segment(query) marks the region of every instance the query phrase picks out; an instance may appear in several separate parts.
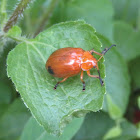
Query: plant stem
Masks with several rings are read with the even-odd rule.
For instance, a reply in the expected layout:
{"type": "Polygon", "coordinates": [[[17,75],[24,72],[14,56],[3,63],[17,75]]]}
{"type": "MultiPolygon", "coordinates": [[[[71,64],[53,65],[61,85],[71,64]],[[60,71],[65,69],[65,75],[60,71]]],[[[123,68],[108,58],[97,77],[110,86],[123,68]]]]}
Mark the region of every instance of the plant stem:
{"type": "Polygon", "coordinates": [[[38,33],[39,35],[40,30],[41,32],[42,30],[46,24],[50,17],[55,7],[58,0],[52,0],[49,6],[41,20],[40,25],[39,25],[37,30],[36,31],[34,35],[34,38],[38,33]]]}
{"type": "Polygon", "coordinates": [[[17,22],[18,17],[22,14],[24,10],[30,2],[32,0],[21,0],[19,4],[18,3],[17,7],[13,13],[4,27],[3,31],[6,32],[17,22]]]}

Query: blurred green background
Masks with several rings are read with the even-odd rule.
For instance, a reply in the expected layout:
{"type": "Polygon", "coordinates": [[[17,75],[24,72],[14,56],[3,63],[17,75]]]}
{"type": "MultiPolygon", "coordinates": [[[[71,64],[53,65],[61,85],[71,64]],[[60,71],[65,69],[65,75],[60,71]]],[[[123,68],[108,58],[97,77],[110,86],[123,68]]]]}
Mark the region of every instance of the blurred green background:
{"type": "MultiPolygon", "coordinates": [[[[21,15],[18,15],[18,19],[16,23],[22,30],[22,36],[29,38],[33,38],[42,31],[57,23],[61,22],[77,20],[84,20],[96,29],[97,36],[104,36],[106,39],[102,41],[104,46],[109,42],[118,45],[114,56],[107,56],[104,58],[114,64],[113,68],[105,62],[106,70],[106,74],[111,82],[106,79],[107,93],[105,96],[104,101],[103,109],[95,113],[92,112],[87,114],[84,119],[74,120],[66,127],[62,136],[58,138],[49,134],[40,126],[37,123],[26,106],[21,99],[20,94],[16,91],[13,83],[7,76],[7,69],[6,62],[8,53],[17,45],[17,41],[6,38],[0,38],[0,140],[17,140],[21,139],[36,140],[71,140],[105,140],[109,139],[114,140],[131,140],[140,139],[140,72],[140,0],[37,0],[31,0],[21,15]],[[115,73],[112,78],[111,72],[115,73]],[[115,57],[111,61],[111,57],[115,57]]],[[[3,29],[4,26],[20,2],[17,0],[0,0],[0,20],[5,19],[5,21],[0,21],[1,25],[0,36],[4,34],[3,29]]]]}

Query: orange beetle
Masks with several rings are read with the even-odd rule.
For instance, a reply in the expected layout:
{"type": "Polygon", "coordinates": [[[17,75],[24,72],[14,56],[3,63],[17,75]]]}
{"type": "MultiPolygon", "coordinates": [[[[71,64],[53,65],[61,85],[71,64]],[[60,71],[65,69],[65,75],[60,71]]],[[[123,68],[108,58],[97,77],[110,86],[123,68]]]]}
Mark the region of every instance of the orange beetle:
{"type": "Polygon", "coordinates": [[[114,46],[117,46],[115,45],[110,46],[112,47],[106,48],[101,52],[103,53],[99,53],[95,51],[93,50],[95,49],[89,50],[91,51],[86,51],[80,48],[71,48],[73,47],[62,48],[57,50],[51,54],[46,63],[46,67],[49,73],[55,77],[62,78],[64,79],[58,82],[57,83],[54,88],[55,89],[57,88],[58,84],[62,83],[62,82],[66,81],[67,78],[76,75],[81,71],[81,75],[80,78],[83,84],[83,90],[85,90],[85,83],[83,79],[83,71],[87,71],[88,76],[96,78],[98,78],[100,81],[102,87],[104,83],[100,76],[99,68],[98,67],[98,63],[99,61],[108,50],[114,46]],[[91,75],[90,73],[90,69],[92,68],[96,68],[97,70],[99,75],[91,75]],[[101,56],[98,60],[92,55],[94,53],[101,56]]]}

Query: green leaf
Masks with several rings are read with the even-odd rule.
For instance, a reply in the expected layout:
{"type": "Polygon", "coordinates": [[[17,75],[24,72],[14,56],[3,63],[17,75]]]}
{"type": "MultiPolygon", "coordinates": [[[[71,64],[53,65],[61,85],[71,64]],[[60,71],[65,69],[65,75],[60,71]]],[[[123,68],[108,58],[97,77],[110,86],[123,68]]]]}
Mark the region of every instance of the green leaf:
{"type": "Polygon", "coordinates": [[[140,30],[140,10],[139,8],[137,20],[137,25],[136,25],[138,30],[140,30]]]}
{"type": "Polygon", "coordinates": [[[107,114],[102,112],[97,112],[99,113],[90,113],[86,115],[84,122],[81,127],[77,133],[73,138],[72,140],[101,140],[105,139],[118,140],[130,140],[135,139],[137,134],[137,131],[136,126],[124,119],[119,120],[115,121],[112,120],[107,114]]]}
{"type": "Polygon", "coordinates": [[[127,62],[139,56],[140,56],[140,51],[139,47],[140,41],[139,36],[140,38],[140,32],[136,31],[128,24],[121,22],[116,22],[114,25],[114,39],[116,42],[116,44],[118,48],[118,50],[127,62]]]}
{"type": "Polygon", "coordinates": [[[115,124],[113,120],[110,118],[109,117],[106,113],[100,112],[96,112],[98,113],[90,113],[86,115],[84,122],[81,127],[79,131],[77,133],[73,138],[72,140],[102,140],[104,135],[106,134],[108,130],[112,128],[115,124]]]}
{"type": "Polygon", "coordinates": [[[11,90],[9,86],[5,83],[4,82],[0,82],[0,103],[6,103],[6,104],[10,103],[12,95],[11,97],[11,90]]]}
{"type": "Polygon", "coordinates": [[[17,38],[21,37],[21,33],[22,33],[21,29],[17,26],[13,26],[8,32],[7,35],[8,37],[12,37],[16,38],[17,36],[17,38]]]}
{"type": "Polygon", "coordinates": [[[5,45],[6,46],[1,46],[5,49],[1,52],[0,53],[0,80],[3,81],[7,78],[9,82],[9,79],[7,77],[6,65],[6,61],[8,53],[12,48],[13,50],[13,47],[17,44],[13,43],[7,41],[5,45]]]}
{"type": "Polygon", "coordinates": [[[131,123],[124,119],[122,120],[121,121],[120,126],[122,130],[122,131],[121,135],[115,138],[111,139],[112,140],[133,140],[137,138],[137,130],[134,124],[131,123]]]}
{"type": "Polygon", "coordinates": [[[50,140],[70,140],[76,132],[77,132],[81,125],[83,121],[83,118],[79,118],[75,119],[69,124],[68,125],[64,130],[63,134],[59,137],[56,137],[49,134],[45,131],[43,127],[39,126],[39,125],[36,120],[35,120],[32,116],[28,122],[27,122],[26,126],[25,126],[21,136],[20,140],[34,140],[38,139],[43,140],[47,139],[50,140]]]}
{"type": "Polygon", "coordinates": [[[138,98],[138,106],[140,110],[140,95],[138,98]]]}
{"type": "Polygon", "coordinates": [[[122,116],[122,110],[115,104],[114,103],[111,98],[109,94],[107,94],[106,97],[107,102],[107,106],[109,114],[111,117],[111,118],[116,119],[123,117],[122,116]]]}
{"type": "Polygon", "coordinates": [[[18,3],[20,2],[17,0],[11,0],[13,1],[9,0],[1,0],[0,3],[0,18],[1,30],[3,30],[3,28],[6,22],[13,12],[14,11],[17,4],[18,3]]]}
{"type": "MultiPolygon", "coordinates": [[[[112,48],[105,56],[105,62],[106,76],[105,80],[106,84],[106,89],[107,93],[105,97],[103,109],[106,111],[108,111],[112,118],[116,119],[122,117],[124,113],[125,113],[129,98],[130,92],[130,79],[127,66],[122,57],[117,50],[119,49],[119,46],[117,44],[116,48],[112,48]]],[[[104,48],[112,45],[106,38],[99,34],[97,34],[98,37],[102,43],[104,47],[104,48]]]]}
{"type": "Polygon", "coordinates": [[[0,118],[2,116],[5,111],[6,111],[9,106],[9,104],[5,103],[0,103],[0,118]]]}
{"type": "Polygon", "coordinates": [[[112,40],[112,31],[113,27],[112,20],[114,11],[113,10],[112,3],[108,0],[71,0],[68,1],[66,0],[64,4],[60,3],[61,5],[58,6],[58,8],[54,14],[52,19],[54,23],[62,21],[74,20],[83,19],[88,23],[92,25],[97,31],[98,32],[106,36],[112,40]]]}
{"type": "Polygon", "coordinates": [[[138,123],[137,126],[138,126],[137,131],[137,137],[140,138],[140,123],[138,123]]]}
{"type": "Polygon", "coordinates": [[[122,120],[118,120],[117,125],[113,127],[108,131],[104,137],[105,140],[111,139],[112,140],[129,140],[136,139],[137,135],[137,130],[135,126],[136,125],[134,125],[126,120],[124,119],[120,119],[122,120]]]}
{"type": "Polygon", "coordinates": [[[114,126],[116,127],[111,128],[106,134],[104,137],[104,140],[108,140],[108,139],[116,137],[121,135],[122,130],[121,129],[119,126],[114,126]]]}
{"type": "Polygon", "coordinates": [[[115,16],[114,14],[115,19],[120,20],[122,20],[133,25],[136,25],[136,21],[138,16],[138,12],[140,8],[140,1],[138,0],[132,0],[134,1],[130,0],[112,0],[112,3],[115,10],[115,16]]]}
{"type": "MultiPolygon", "coordinates": [[[[61,134],[63,129],[67,123],[71,121],[74,116],[80,117],[89,111],[97,111],[102,108],[103,96],[105,92],[105,86],[101,87],[100,83],[98,79],[88,77],[85,73],[84,78],[86,84],[86,90],[84,93],[82,90],[82,84],[80,80],[79,75],[70,78],[65,82],[60,85],[57,90],[52,89],[54,86],[60,79],[52,77],[47,71],[45,67],[46,60],[50,55],[53,52],[57,49],[67,47],[69,46],[74,47],[79,47],[85,50],[90,50],[94,47],[96,51],[101,52],[100,48],[101,44],[95,34],[95,30],[89,25],[82,21],[71,22],[61,23],[54,26],[45,31],[38,35],[35,39],[29,40],[25,40],[25,42],[20,44],[14,49],[9,53],[7,61],[8,75],[12,80],[24,101],[27,105],[38,122],[50,133],[57,135],[61,134]]],[[[103,61],[99,63],[99,67],[101,72],[101,77],[104,78],[104,69],[103,61]]],[[[96,73],[96,70],[92,71],[96,73]]]]}
{"type": "Polygon", "coordinates": [[[129,66],[129,70],[131,75],[132,81],[133,89],[136,90],[140,88],[140,57],[139,57],[135,59],[131,61],[130,60],[129,66]]]}
{"type": "Polygon", "coordinates": [[[30,7],[30,8],[25,9],[24,14],[23,20],[20,21],[20,24],[24,32],[22,33],[26,35],[28,34],[29,36],[33,36],[33,35],[38,27],[40,26],[40,21],[46,11],[47,8],[48,10],[48,4],[53,0],[47,0],[49,1],[43,0],[38,0],[40,1],[35,0],[33,4],[30,7]]]}
{"type": "MultiPolygon", "coordinates": [[[[31,4],[31,0],[25,0],[23,1],[21,0],[16,7],[14,11],[11,15],[7,22],[6,23],[3,29],[4,32],[6,32],[11,28],[12,28],[13,25],[15,25],[18,19],[22,14],[24,10],[29,4],[30,2],[31,4]]],[[[33,3],[33,0],[32,1],[33,3]]]]}
{"type": "Polygon", "coordinates": [[[27,37],[36,36],[39,32],[40,30],[41,32],[46,24],[48,27],[49,22],[50,24],[49,20],[52,15],[53,11],[55,8],[58,2],[58,1],[62,1],[60,0],[41,0],[37,1],[37,0],[29,7],[31,8],[26,9],[24,12],[24,16],[22,21],[21,22],[22,27],[24,27],[21,29],[24,29],[24,33],[26,36],[26,34],[30,35],[27,37]]]}
{"type": "Polygon", "coordinates": [[[20,27],[16,26],[13,26],[12,28],[8,30],[8,31],[5,35],[5,37],[8,37],[18,42],[19,41],[20,42],[26,40],[26,38],[25,37],[21,37],[21,35],[22,31],[21,31],[20,27]]]}
{"type": "Polygon", "coordinates": [[[7,109],[12,99],[12,93],[11,88],[8,84],[3,81],[1,81],[0,84],[0,118],[7,109]]]}
{"type": "Polygon", "coordinates": [[[9,106],[5,111],[3,115],[0,119],[0,139],[3,140],[15,140],[21,133],[24,126],[24,125],[28,119],[30,115],[29,116],[29,112],[27,112],[27,110],[24,105],[21,101],[22,100],[18,99],[16,100],[10,105],[9,106]]]}
{"type": "Polygon", "coordinates": [[[6,64],[7,56],[10,50],[13,49],[13,48],[16,44],[12,42],[7,41],[4,47],[5,48],[0,57],[0,81],[2,82],[0,82],[2,85],[0,87],[0,103],[3,99],[4,102],[3,98],[7,98],[5,99],[9,101],[5,102],[7,104],[8,102],[8,105],[10,101],[14,99],[14,98],[17,94],[15,90],[15,87],[14,87],[12,82],[11,81],[7,76],[7,72],[6,68],[7,70],[6,64]],[[7,92],[9,93],[4,93],[7,92]],[[2,96],[4,97],[1,97],[2,96]]]}

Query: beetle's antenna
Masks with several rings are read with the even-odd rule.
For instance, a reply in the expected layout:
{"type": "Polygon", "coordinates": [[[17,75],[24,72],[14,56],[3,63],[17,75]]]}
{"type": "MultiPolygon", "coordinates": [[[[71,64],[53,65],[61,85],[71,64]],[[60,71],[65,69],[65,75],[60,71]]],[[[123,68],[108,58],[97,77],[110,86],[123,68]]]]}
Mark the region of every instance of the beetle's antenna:
{"type": "Polygon", "coordinates": [[[98,59],[99,62],[101,58],[105,55],[108,50],[110,50],[114,45],[116,48],[116,45],[115,44],[111,45],[109,48],[105,48],[102,52],[101,54],[103,55],[98,59]]]}
{"type": "Polygon", "coordinates": [[[116,45],[114,44],[112,45],[108,48],[105,48],[102,52],[101,54],[106,55],[104,54],[114,46],[116,47],[116,45]]]}

